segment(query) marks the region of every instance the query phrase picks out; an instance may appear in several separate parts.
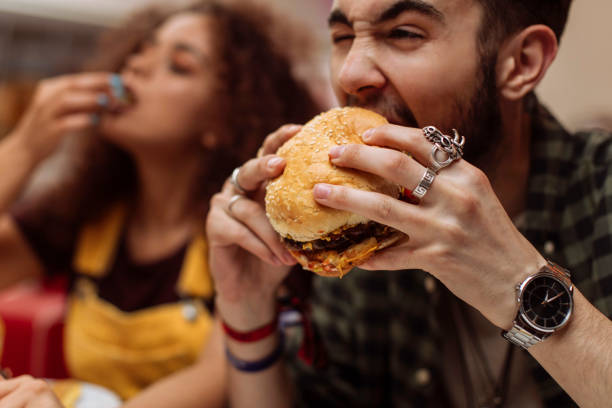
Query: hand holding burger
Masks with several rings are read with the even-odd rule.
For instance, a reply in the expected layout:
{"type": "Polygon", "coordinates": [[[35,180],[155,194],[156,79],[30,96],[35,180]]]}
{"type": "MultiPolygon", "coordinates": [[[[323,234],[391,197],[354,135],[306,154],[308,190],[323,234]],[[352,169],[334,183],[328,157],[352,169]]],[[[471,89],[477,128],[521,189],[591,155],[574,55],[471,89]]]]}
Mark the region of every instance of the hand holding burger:
{"type": "Polygon", "coordinates": [[[378,223],[357,214],[322,206],[314,201],[312,190],[316,183],[325,183],[343,185],[363,190],[382,193],[394,197],[399,197],[402,191],[401,187],[378,176],[356,170],[336,167],[329,162],[328,151],[335,145],[363,143],[361,136],[367,129],[387,124],[387,119],[374,112],[357,107],[334,108],[317,116],[305,125],[302,130],[287,142],[278,150],[277,155],[285,159],[286,165],[283,174],[268,184],[265,199],[266,213],[273,227],[281,236],[284,244],[303,267],[320,275],[341,277],[354,267],[364,262],[377,251],[394,243],[405,235],[389,227],[378,223]]]}

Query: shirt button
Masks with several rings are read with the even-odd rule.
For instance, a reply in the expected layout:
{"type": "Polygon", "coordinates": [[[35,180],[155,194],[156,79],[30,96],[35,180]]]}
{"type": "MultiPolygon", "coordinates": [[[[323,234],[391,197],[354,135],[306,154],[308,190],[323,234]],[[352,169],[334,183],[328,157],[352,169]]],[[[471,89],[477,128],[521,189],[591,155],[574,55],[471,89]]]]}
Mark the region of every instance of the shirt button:
{"type": "Polygon", "coordinates": [[[198,312],[194,304],[190,302],[184,304],[182,310],[182,314],[185,320],[189,322],[193,322],[197,319],[198,312]]]}
{"type": "Polygon", "coordinates": [[[436,291],[436,286],[437,286],[435,278],[431,276],[426,276],[423,283],[425,289],[427,293],[432,294],[436,291]]]}
{"type": "Polygon", "coordinates": [[[415,382],[420,386],[424,386],[428,385],[431,381],[431,373],[429,369],[425,368],[421,368],[415,371],[414,378],[415,382]]]}
{"type": "Polygon", "coordinates": [[[548,255],[552,255],[555,251],[555,245],[553,241],[545,241],[543,249],[545,254],[548,255]]]}

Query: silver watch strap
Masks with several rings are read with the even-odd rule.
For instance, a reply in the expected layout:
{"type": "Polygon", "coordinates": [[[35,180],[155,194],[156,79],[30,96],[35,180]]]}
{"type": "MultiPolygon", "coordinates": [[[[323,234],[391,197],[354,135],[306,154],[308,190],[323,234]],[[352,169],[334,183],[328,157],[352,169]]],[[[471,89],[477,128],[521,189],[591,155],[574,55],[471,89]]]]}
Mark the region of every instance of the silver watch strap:
{"type": "Polygon", "coordinates": [[[503,332],[503,337],[512,343],[516,345],[521,347],[526,350],[530,347],[542,341],[543,339],[529,332],[520,326],[515,322],[512,328],[508,331],[503,332]]]}

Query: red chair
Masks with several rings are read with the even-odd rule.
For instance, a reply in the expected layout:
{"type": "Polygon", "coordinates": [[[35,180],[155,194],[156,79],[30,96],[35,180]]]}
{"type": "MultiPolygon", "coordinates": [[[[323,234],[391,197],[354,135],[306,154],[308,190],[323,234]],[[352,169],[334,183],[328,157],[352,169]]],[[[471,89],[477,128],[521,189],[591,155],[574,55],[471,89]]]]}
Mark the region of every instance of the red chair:
{"type": "Polygon", "coordinates": [[[2,367],[10,368],[14,376],[25,374],[29,374],[35,377],[56,378],[67,378],[67,372],[64,361],[63,350],[63,332],[66,303],[67,282],[64,277],[47,279],[41,282],[35,281],[19,284],[0,292],[0,318],[4,324],[4,332],[1,363],[2,367]]]}

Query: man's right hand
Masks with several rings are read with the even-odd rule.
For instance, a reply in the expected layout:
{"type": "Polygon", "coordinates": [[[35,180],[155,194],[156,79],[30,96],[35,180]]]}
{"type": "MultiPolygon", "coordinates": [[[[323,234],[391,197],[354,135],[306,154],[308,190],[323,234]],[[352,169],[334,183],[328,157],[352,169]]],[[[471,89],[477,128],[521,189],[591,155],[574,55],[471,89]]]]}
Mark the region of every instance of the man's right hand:
{"type": "Polygon", "coordinates": [[[233,203],[230,210],[228,205],[232,197],[239,193],[230,182],[226,182],[221,192],[212,197],[206,226],[209,251],[209,263],[214,280],[217,293],[217,307],[224,321],[236,329],[246,331],[268,323],[274,319],[276,290],[288,273],[295,260],[284,247],[266,217],[263,200],[267,181],[281,174],[285,165],[284,160],[272,154],[287,140],[298,132],[299,126],[287,125],[268,136],[260,151],[259,157],[250,160],[241,166],[238,178],[238,184],[249,193],[233,203]]]}
{"type": "Polygon", "coordinates": [[[110,80],[111,74],[98,72],[62,76],[41,81],[34,94],[32,101],[20,121],[10,135],[14,140],[19,142],[20,146],[27,151],[31,160],[36,163],[45,158],[55,150],[65,135],[89,129],[95,126],[92,114],[100,112],[111,104],[110,91],[110,80]]]}

